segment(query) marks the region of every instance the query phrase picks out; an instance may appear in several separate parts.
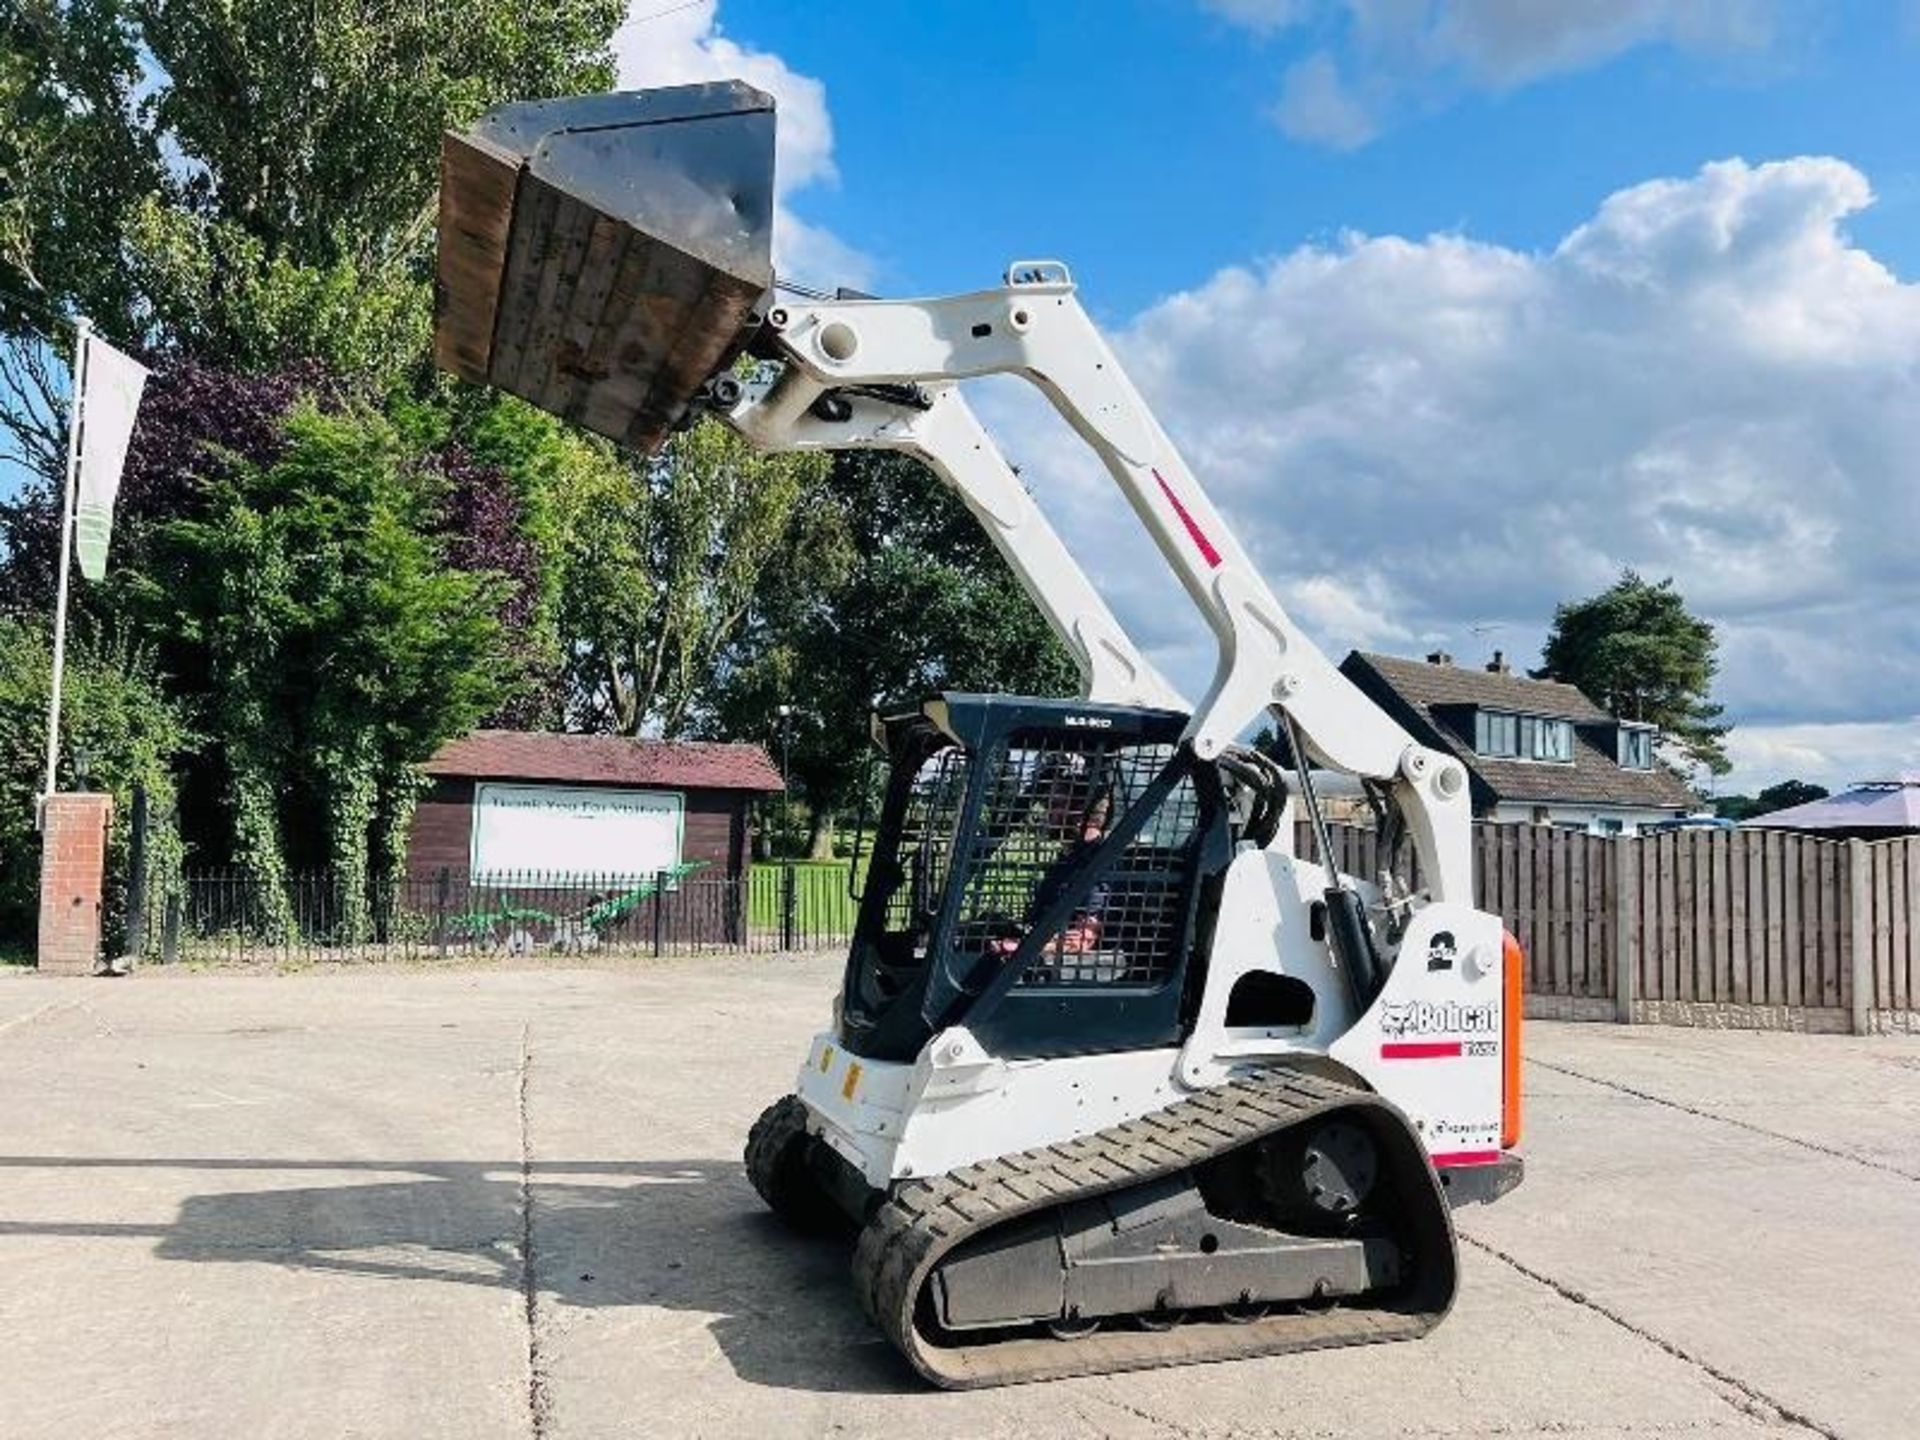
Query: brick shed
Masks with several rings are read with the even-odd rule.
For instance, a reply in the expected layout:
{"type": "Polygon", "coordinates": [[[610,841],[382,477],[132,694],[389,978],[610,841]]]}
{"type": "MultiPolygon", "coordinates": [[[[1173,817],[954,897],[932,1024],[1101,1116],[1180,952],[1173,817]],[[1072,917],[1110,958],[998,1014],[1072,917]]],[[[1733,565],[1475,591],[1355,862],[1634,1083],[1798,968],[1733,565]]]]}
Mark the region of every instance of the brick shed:
{"type": "Polygon", "coordinates": [[[753,797],[781,790],[781,777],[760,745],[650,740],[615,736],[480,730],[446,745],[424,768],[432,783],[416,811],[409,840],[408,869],[417,882],[448,872],[457,879],[534,871],[555,875],[645,874],[677,864],[700,861],[703,877],[739,877],[749,863],[748,808],[753,797]]]}

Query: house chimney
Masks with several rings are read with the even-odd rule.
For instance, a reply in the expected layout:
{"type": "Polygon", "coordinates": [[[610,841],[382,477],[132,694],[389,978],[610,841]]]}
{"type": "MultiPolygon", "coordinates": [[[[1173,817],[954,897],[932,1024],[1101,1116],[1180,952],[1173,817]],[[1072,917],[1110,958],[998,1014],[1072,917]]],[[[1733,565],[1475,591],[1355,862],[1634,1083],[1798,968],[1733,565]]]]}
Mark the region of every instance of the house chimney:
{"type": "Polygon", "coordinates": [[[1452,654],[1439,650],[1429,653],[1426,657],[1428,663],[1437,666],[1450,666],[1453,662],[1452,654]]]}
{"type": "Polygon", "coordinates": [[[1485,667],[1488,672],[1500,675],[1510,674],[1510,668],[1503,651],[1495,649],[1491,659],[1485,667]]]}

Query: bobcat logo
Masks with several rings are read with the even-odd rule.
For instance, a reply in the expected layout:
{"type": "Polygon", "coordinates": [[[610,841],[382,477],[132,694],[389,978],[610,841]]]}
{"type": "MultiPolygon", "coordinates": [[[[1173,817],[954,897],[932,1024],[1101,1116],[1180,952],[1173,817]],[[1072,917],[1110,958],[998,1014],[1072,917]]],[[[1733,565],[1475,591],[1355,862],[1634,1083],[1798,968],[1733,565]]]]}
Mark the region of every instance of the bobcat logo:
{"type": "Polygon", "coordinates": [[[1437,1003],[1424,1001],[1405,1001],[1386,1004],[1382,1009],[1380,1025],[1382,1036],[1494,1034],[1499,1026],[1495,1007],[1488,1005],[1469,1005],[1453,1001],[1437,1003]]]}

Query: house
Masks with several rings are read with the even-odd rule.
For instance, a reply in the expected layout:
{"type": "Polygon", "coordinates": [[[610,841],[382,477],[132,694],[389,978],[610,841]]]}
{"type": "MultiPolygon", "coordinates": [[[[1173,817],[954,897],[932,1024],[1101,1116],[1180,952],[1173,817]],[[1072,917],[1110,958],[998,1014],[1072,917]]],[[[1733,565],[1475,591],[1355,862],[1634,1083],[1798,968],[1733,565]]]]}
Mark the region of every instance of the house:
{"type": "Polygon", "coordinates": [[[752,798],[782,789],[782,778],[759,745],[651,740],[618,736],[479,730],[446,745],[423,767],[430,783],[417,808],[410,833],[407,870],[416,881],[445,875],[507,889],[536,875],[541,884],[653,875],[693,864],[703,879],[740,877],[748,865],[748,806],[752,798]]]}
{"type": "Polygon", "coordinates": [[[1423,660],[1354,651],[1342,662],[1341,671],[1425,746],[1456,756],[1468,771],[1475,817],[1496,822],[1549,824],[1599,834],[1636,834],[1643,826],[1678,819],[1697,804],[1688,787],[1655,757],[1656,727],[1614,718],[1572,685],[1514,675],[1499,651],[1485,668],[1458,666],[1442,651],[1423,660]]]}

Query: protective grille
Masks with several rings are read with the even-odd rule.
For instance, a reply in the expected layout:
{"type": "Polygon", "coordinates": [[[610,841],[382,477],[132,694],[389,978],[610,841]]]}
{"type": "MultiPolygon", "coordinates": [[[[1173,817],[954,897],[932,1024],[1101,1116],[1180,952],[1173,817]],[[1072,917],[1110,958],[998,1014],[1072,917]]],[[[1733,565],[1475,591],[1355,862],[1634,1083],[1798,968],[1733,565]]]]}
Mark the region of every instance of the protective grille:
{"type": "MultiPolygon", "coordinates": [[[[1099,739],[1051,735],[995,749],[985,761],[989,769],[979,822],[968,849],[966,886],[952,943],[960,955],[980,957],[971,973],[991,974],[995,958],[1004,963],[1040,913],[1062,894],[1109,827],[1125,815],[1169,762],[1173,747],[1164,744],[1123,746],[1099,739]]],[[[1021,985],[1157,985],[1177,968],[1199,803],[1192,779],[1181,777],[1149,822],[1100,878],[1017,983],[1021,985]]]]}
{"type": "Polygon", "coordinates": [[[927,935],[943,894],[955,847],[956,827],[965,792],[968,773],[968,754],[956,745],[936,751],[922,763],[910,784],[896,852],[902,867],[899,882],[887,897],[885,931],[896,933],[909,932],[914,936],[916,953],[923,953],[927,935]]]}

